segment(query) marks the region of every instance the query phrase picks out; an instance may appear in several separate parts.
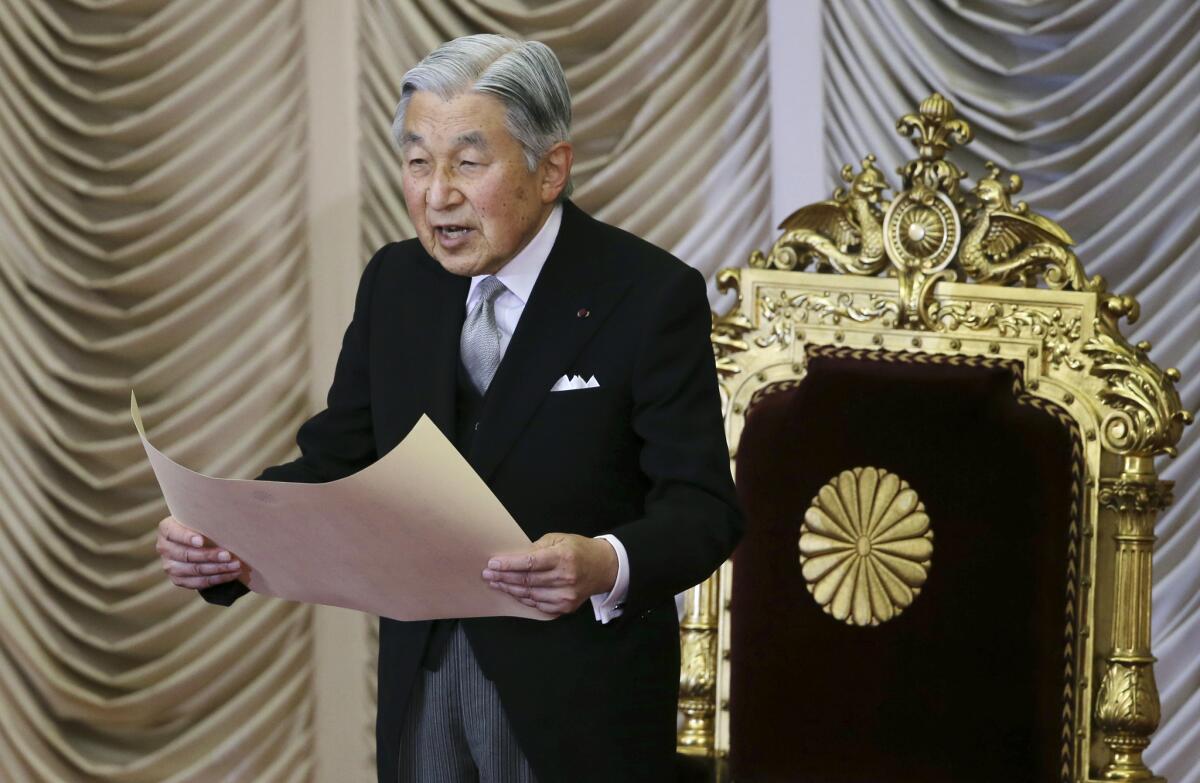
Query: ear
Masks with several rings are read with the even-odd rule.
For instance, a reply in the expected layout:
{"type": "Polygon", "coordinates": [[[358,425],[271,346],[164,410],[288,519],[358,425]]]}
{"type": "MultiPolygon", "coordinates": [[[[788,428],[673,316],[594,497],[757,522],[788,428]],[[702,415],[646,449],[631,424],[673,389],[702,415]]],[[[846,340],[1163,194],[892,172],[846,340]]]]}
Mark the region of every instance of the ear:
{"type": "Polygon", "coordinates": [[[551,204],[557,199],[568,183],[573,162],[573,148],[569,142],[559,142],[550,148],[543,158],[541,165],[541,189],[540,196],[544,204],[551,204]]]}

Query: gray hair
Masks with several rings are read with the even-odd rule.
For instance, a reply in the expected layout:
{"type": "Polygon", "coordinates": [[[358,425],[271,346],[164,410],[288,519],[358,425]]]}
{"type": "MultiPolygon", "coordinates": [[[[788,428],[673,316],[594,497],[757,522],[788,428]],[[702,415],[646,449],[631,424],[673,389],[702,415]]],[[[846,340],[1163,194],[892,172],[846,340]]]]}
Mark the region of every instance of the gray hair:
{"type": "MultiPolygon", "coordinates": [[[[406,110],[414,91],[429,91],[445,101],[467,91],[496,96],[506,106],[506,126],[511,135],[521,144],[529,171],[535,170],[544,156],[554,144],[568,140],[571,120],[571,98],[562,66],[550,48],[537,41],[522,42],[499,35],[483,34],[458,38],[438,46],[404,75],[399,103],[392,126],[392,133],[398,144],[402,143],[406,110]]],[[[569,180],[559,199],[566,199],[574,188],[569,180]]]]}

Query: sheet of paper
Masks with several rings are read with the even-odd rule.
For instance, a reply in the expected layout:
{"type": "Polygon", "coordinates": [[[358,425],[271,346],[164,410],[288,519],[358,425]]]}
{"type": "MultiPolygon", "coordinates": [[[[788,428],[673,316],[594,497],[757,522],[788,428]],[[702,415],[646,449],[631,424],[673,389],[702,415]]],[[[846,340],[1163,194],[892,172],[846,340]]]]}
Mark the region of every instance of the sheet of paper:
{"type": "Polygon", "coordinates": [[[549,619],[546,615],[488,587],[480,575],[491,555],[525,550],[531,542],[504,507],[429,418],[422,416],[408,436],[384,457],[358,473],[331,483],[309,484],[212,478],[192,471],[167,458],[147,440],[135,398],[131,394],[131,414],[172,516],[234,553],[252,568],[250,587],[256,592],[289,600],[345,607],[399,620],[501,616],[549,619]]]}

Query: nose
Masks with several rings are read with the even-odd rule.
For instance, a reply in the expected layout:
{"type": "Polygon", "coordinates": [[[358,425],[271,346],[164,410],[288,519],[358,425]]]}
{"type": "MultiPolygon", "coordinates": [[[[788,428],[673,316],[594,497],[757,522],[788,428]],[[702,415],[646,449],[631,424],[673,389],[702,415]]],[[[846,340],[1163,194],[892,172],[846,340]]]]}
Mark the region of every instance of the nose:
{"type": "Polygon", "coordinates": [[[426,195],[427,204],[430,208],[439,210],[455,206],[461,201],[462,195],[458,189],[451,173],[444,167],[438,167],[431,178],[426,195]]]}

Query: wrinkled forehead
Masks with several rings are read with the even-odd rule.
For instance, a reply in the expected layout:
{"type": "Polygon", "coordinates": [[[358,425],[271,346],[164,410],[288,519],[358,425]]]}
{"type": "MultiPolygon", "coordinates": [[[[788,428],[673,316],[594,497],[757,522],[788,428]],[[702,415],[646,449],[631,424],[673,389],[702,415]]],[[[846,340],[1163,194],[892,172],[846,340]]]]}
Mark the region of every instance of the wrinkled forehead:
{"type": "MultiPolygon", "coordinates": [[[[447,140],[450,147],[455,148],[471,148],[486,151],[491,149],[486,137],[481,131],[472,130],[458,134],[447,140]]],[[[414,146],[433,146],[441,139],[427,137],[414,131],[406,130],[401,136],[399,140],[402,149],[414,146]]]]}
{"type": "Polygon", "coordinates": [[[404,117],[404,126],[398,140],[403,148],[413,145],[448,147],[470,147],[486,150],[512,141],[506,122],[506,106],[495,96],[472,92],[463,92],[444,99],[435,93],[419,90],[411,95],[404,117]]]}

